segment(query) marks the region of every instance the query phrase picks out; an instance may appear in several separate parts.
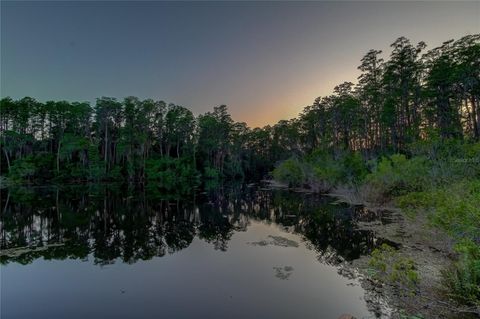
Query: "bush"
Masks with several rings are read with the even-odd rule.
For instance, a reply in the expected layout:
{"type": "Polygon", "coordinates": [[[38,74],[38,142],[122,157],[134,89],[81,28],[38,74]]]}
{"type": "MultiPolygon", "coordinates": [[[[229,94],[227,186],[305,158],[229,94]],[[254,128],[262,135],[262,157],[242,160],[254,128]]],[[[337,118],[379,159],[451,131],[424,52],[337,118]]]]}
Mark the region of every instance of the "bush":
{"type": "Polygon", "coordinates": [[[273,174],[274,179],[281,182],[289,184],[289,186],[295,187],[302,186],[306,180],[304,170],[304,165],[299,160],[291,158],[281,163],[278,167],[274,169],[273,174]]]}
{"type": "Polygon", "coordinates": [[[34,177],[36,169],[35,164],[34,166],[33,156],[29,156],[21,159],[14,160],[12,164],[9,171],[8,176],[11,180],[17,181],[24,180],[28,180],[34,177]]]}
{"type": "Polygon", "coordinates": [[[454,263],[454,265],[444,272],[445,283],[449,290],[450,295],[461,302],[479,307],[480,305],[480,245],[468,240],[463,240],[456,245],[455,249],[460,255],[458,261],[454,263]]]}
{"type": "Polygon", "coordinates": [[[15,160],[12,164],[8,173],[8,178],[12,181],[19,182],[25,180],[31,180],[35,179],[46,180],[52,178],[53,166],[53,155],[46,153],[41,152],[34,155],[30,155],[20,159],[15,160]]]}
{"type": "Polygon", "coordinates": [[[480,180],[474,180],[472,181],[465,181],[434,189],[427,190],[423,192],[412,193],[399,197],[396,201],[397,205],[407,211],[415,212],[418,210],[426,210],[430,212],[430,219],[434,225],[444,230],[454,238],[458,239],[469,238],[475,241],[480,241],[480,180]]]}
{"type": "Polygon", "coordinates": [[[434,139],[418,141],[410,146],[410,151],[413,156],[419,156],[426,157],[431,163],[430,177],[433,184],[440,185],[454,181],[459,181],[463,179],[469,179],[480,178],[480,143],[467,142],[455,139],[448,139],[432,138],[434,139]]]}
{"type": "Polygon", "coordinates": [[[449,289],[449,293],[459,301],[471,304],[480,305],[480,208],[480,180],[473,180],[460,182],[434,189],[402,196],[397,199],[398,206],[413,213],[419,210],[427,210],[432,223],[446,232],[459,242],[454,246],[459,259],[444,272],[445,283],[449,289]]]}
{"type": "Polygon", "coordinates": [[[313,171],[316,179],[334,186],[342,184],[359,184],[364,179],[368,172],[367,166],[365,161],[359,152],[353,152],[347,151],[341,152],[335,156],[321,151],[316,151],[307,158],[308,163],[313,167],[313,171]]]}
{"type": "Polygon", "coordinates": [[[366,163],[359,152],[355,152],[351,153],[347,153],[342,159],[342,164],[343,169],[341,174],[344,182],[349,182],[358,183],[364,180],[368,173],[368,171],[366,163]]]}
{"type": "Polygon", "coordinates": [[[291,187],[297,187],[304,186],[319,192],[325,192],[336,186],[344,184],[357,184],[362,181],[368,172],[366,164],[359,152],[344,152],[335,157],[324,151],[318,150],[307,156],[304,161],[292,158],[281,163],[273,172],[274,179],[281,182],[286,183],[291,187]]]}
{"type": "Polygon", "coordinates": [[[410,192],[420,191],[429,185],[430,181],[429,176],[429,171],[430,167],[425,157],[415,157],[411,159],[407,159],[405,155],[399,154],[395,154],[390,157],[383,157],[374,169],[372,173],[366,176],[366,185],[365,189],[369,190],[368,198],[373,201],[380,202],[390,199],[395,196],[406,194],[410,192]]]}

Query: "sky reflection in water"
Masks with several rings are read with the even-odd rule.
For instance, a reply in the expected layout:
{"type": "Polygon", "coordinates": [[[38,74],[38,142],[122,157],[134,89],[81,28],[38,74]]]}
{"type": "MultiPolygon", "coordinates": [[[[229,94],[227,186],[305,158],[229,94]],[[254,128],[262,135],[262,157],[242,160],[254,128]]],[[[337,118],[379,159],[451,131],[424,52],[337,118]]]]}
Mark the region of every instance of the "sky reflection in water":
{"type": "Polygon", "coordinates": [[[358,317],[371,316],[366,307],[363,290],[356,281],[345,278],[338,274],[337,264],[344,259],[350,260],[366,253],[381,242],[370,232],[356,230],[353,223],[363,215],[362,210],[332,204],[331,199],[305,194],[263,190],[243,186],[229,189],[217,189],[204,193],[165,199],[163,194],[109,187],[80,187],[53,189],[2,191],[1,246],[2,251],[1,294],[2,318],[126,318],[130,317],[153,318],[336,318],[342,313],[352,313],[358,317]]]}

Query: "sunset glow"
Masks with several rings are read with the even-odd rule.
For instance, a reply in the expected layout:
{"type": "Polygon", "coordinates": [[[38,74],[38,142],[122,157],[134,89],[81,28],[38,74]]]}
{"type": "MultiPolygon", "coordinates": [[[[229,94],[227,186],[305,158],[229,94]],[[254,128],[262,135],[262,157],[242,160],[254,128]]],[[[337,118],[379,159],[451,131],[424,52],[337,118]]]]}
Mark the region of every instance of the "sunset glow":
{"type": "Polygon", "coordinates": [[[205,112],[220,104],[227,104],[235,120],[247,122],[251,126],[262,126],[295,116],[318,96],[330,94],[335,86],[345,80],[355,82],[360,58],[370,49],[380,49],[389,54],[388,44],[403,35],[415,42],[426,40],[431,48],[447,39],[480,32],[479,2],[226,2],[202,2],[191,5],[187,2],[64,2],[16,2],[2,1],[2,47],[1,63],[2,97],[20,98],[26,95],[34,96],[40,100],[58,99],[89,101],[93,103],[96,98],[105,95],[120,98],[131,95],[146,98],[160,99],[186,106],[197,115],[205,112]]]}

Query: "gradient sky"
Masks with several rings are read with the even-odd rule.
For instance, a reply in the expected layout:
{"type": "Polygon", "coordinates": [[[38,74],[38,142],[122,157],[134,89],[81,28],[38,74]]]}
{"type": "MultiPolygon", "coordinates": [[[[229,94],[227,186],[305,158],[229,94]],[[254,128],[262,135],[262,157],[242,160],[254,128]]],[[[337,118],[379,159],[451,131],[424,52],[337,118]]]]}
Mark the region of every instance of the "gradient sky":
{"type": "Polygon", "coordinates": [[[99,96],[110,96],[121,98],[132,95],[142,98],[160,99],[189,107],[196,115],[210,110],[216,105],[227,104],[234,119],[247,122],[251,126],[260,126],[296,116],[304,106],[311,104],[315,97],[330,94],[334,86],[344,81],[357,81],[359,59],[371,48],[389,51],[389,45],[399,36],[406,36],[414,42],[425,41],[431,48],[449,39],[480,32],[480,1],[468,2],[283,2],[161,2],[67,1],[45,2],[1,1],[1,95],[16,98],[31,96],[41,101],[52,99],[93,102],[99,96]]]}

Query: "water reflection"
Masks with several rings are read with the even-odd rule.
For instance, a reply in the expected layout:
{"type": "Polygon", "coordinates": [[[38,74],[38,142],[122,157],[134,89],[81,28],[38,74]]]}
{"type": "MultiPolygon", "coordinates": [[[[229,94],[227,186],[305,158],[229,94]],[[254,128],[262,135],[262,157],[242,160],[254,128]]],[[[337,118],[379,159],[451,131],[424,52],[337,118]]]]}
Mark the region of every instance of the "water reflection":
{"type": "MultiPolygon", "coordinates": [[[[1,250],[1,262],[5,264],[13,262],[27,264],[38,258],[51,259],[86,259],[92,255],[95,264],[104,265],[113,263],[119,259],[127,264],[175,253],[188,247],[196,237],[210,244],[215,250],[226,251],[233,233],[247,230],[251,221],[280,224],[287,232],[300,234],[312,249],[316,250],[323,261],[330,263],[354,259],[376,247],[381,241],[371,232],[356,229],[355,223],[364,216],[371,218],[364,210],[343,205],[333,205],[331,199],[312,195],[278,190],[268,190],[240,185],[233,187],[216,188],[202,193],[197,192],[187,196],[179,196],[159,193],[152,189],[134,189],[117,185],[21,188],[2,191],[2,206],[0,246],[1,250]]],[[[299,244],[288,239],[266,234],[265,240],[250,243],[256,245],[273,245],[292,247],[299,244]]],[[[283,266],[275,269],[278,276],[287,279],[294,270],[283,266]]]]}

